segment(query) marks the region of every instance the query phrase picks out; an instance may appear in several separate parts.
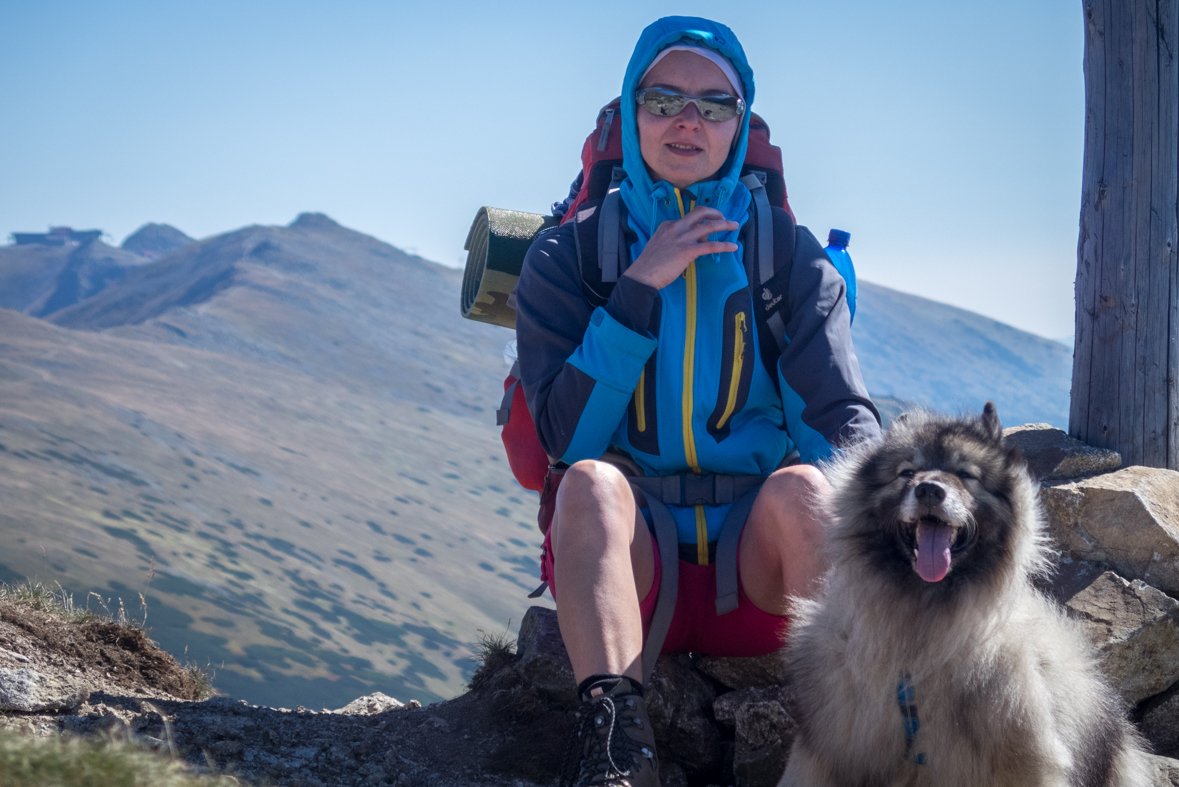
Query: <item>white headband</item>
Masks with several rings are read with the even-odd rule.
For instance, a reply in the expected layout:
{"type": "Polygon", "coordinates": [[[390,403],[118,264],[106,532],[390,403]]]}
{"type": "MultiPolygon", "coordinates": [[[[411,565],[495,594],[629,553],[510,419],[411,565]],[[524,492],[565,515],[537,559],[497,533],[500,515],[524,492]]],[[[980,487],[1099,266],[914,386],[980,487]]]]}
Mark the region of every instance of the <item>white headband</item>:
{"type": "Polygon", "coordinates": [[[725,57],[708,48],[686,45],[674,45],[660,51],[639,80],[640,84],[657,64],[666,56],[674,51],[687,51],[705,58],[718,66],[735,91],[738,97],[744,99],[743,84],[730,63],[725,57]]]}

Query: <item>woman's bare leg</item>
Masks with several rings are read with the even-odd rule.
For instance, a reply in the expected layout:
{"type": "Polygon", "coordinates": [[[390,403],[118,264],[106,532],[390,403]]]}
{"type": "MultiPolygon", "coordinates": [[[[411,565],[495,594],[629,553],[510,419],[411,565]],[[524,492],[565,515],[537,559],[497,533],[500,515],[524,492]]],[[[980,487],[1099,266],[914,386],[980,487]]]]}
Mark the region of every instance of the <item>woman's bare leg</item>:
{"type": "Polygon", "coordinates": [[[754,504],[743,532],[740,547],[740,580],[746,596],[761,610],[776,615],[784,615],[788,611],[787,596],[810,596],[817,587],[817,581],[828,568],[822,549],[827,525],[823,518],[822,505],[831,488],[821,472],[811,465],[795,465],[777,471],[766,480],[754,504]]]}
{"type": "Polygon", "coordinates": [[[584,460],[569,467],[558,490],[552,535],[558,596],[557,611],[562,636],[578,683],[595,674],[624,675],[637,681],[642,680],[642,628],[639,604],[651,588],[654,577],[654,557],[649,532],[626,479],[618,469],[604,461],[584,460]]]}

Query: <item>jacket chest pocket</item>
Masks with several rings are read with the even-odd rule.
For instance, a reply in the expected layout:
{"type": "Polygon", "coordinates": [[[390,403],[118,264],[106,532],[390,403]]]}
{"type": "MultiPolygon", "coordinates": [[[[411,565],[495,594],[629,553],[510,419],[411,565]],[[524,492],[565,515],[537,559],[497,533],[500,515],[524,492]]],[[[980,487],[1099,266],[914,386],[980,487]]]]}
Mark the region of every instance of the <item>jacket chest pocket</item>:
{"type": "Polygon", "coordinates": [[[755,359],[756,344],[753,333],[752,304],[748,288],[732,293],[726,303],[723,315],[722,359],[717,404],[707,423],[707,429],[718,443],[728,437],[733,417],[743,408],[748,397],[755,359]]]}
{"type": "MultiPolygon", "coordinates": [[[[657,427],[656,396],[656,380],[660,350],[658,346],[646,363],[639,381],[628,407],[627,428],[627,439],[632,447],[649,455],[656,456],[660,455],[657,427]]],[[[652,335],[658,336],[661,316],[661,301],[656,297],[649,328],[652,335]]]]}

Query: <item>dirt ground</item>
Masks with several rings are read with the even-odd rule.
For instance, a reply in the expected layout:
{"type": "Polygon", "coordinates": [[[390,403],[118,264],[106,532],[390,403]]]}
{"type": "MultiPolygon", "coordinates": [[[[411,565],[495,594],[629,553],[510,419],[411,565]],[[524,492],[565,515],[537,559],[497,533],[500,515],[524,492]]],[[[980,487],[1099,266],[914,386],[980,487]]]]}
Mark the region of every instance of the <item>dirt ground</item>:
{"type": "Polygon", "coordinates": [[[75,622],[54,614],[40,612],[18,603],[0,602],[0,668],[36,670],[50,680],[51,685],[76,687],[80,690],[193,700],[201,698],[202,686],[199,673],[181,666],[174,657],[155,646],[143,630],[100,619],[83,622],[75,622]]]}
{"type": "Polygon", "coordinates": [[[573,714],[526,688],[512,669],[510,653],[477,675],[475,689],[456,699],[424,707],[380,695],[363,698],[336,712],[318,712],[253,706],[224,697],[197,700],[202,688],[200,676],[154,645],[143,631],[107,621],[73,622],[15,604],[0,602],[0,675],[37,673],[30,709],[0,711],[0,727],[35,735],[75,734],[124,736],[170,756],[182,757],[199,770],[227,772],[249,783],[317,787],[339,787],[355,785],[522,787],[554,782],[573,714]]]}

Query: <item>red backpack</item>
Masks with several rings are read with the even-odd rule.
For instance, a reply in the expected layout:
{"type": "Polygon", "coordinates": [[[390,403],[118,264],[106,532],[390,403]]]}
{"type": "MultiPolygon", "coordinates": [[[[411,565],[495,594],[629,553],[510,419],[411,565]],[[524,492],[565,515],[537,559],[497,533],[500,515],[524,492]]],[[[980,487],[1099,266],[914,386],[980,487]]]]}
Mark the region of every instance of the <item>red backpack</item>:
{"type": "MultiPolygon", "coordinates": [[[[605,198],[623,163],[620,115],[621,100],[616,98],[599,112],[595,129],[587,137],[582,149],[582,171],[574,182],[567,200],[554,206],[554,212],[561,215],[561,224],[573,217],[584,202],[605,198]]],[[[541,446],[519,382],[519,365],[517,361],[504,382],[505,393],[497,414],[497,424],[503,426],[502,437],[512,473],[524,488],[542,493],[542,507],[545,503],[543,493],[550,460],[541,446]]],[[[784,179],[781,149],[770,143],[770,127],[756,114],[751,115],[747,151],[742,174],[762,173],[766,197],[771,205],[782,207],[794,218],[788,202],[784,179]]]]}

